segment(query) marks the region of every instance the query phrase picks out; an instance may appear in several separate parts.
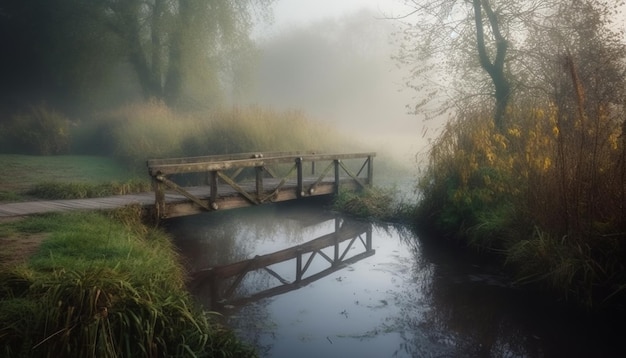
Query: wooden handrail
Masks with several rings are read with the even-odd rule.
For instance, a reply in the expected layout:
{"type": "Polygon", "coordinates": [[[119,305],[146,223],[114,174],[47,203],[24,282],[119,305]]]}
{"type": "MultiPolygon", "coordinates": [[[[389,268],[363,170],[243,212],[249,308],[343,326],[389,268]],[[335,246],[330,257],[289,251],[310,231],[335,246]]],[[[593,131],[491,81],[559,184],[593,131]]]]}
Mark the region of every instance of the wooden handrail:
{"type": "Polygon", "coordinates": [[[249,167],[260,167],[268,165],[284,163],[289,163],[299,159],[304,162],[312,162],[330,160],[342,160],[375,157],[376,153],[325,154],[295,154],[291,153],[288,155],[266,156],[253,158],[237,159],[222,159],[218,156],[198,157],[193,158],[194,161],[184,162],[184,158],[165,159],[149,160],[147,164],[150,175],[155,176],[161,174],[165,175],[174,174],[190,173],[207,172],[249,167]]]}
{"type": "Polygon", "coordinates": [[[220,161],[259,158],[284,157],[285,156],[299,156],[314,155],[319,152],[314,151],[270,152],[250,152],[244,153],[224,154],[203,156],[174,158],[156,159],[151,159],[147,161],[148,167],[163,165],[196,163],[220,161]]]}

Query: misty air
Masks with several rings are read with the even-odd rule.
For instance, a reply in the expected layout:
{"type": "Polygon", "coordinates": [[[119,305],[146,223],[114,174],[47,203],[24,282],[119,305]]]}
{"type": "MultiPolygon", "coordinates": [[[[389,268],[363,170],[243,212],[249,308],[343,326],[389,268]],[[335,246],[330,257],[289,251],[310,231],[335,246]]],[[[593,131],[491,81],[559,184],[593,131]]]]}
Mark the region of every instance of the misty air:
{"type": "Polygon", "coordinates": [[[317,0],[0,0],[0,291],[0,357],[611,357],[626,356],[626,78],[626,5],[598,0],[317,0]]]}

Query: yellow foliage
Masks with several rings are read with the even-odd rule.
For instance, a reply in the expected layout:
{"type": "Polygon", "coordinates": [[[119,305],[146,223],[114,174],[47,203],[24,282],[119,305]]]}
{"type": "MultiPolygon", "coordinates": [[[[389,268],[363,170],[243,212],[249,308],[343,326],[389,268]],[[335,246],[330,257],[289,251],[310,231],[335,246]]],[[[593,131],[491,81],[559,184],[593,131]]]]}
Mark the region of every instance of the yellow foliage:
{"type": "Polygon", "coordinates": [[[509,136],[516,138],[520,138],[521,137],[521,133],[520,129],[516,127],[511,127],[513,128],[508,129],[507,133],[508,131],[509,136]]]}
{"type": "Polygon", "coordinates": [[[610,146],[611,150],[617,150],[618,148],[618,143],[620,136],[620,134],[615,131],[609,135],[608,142],[610,146]]]}

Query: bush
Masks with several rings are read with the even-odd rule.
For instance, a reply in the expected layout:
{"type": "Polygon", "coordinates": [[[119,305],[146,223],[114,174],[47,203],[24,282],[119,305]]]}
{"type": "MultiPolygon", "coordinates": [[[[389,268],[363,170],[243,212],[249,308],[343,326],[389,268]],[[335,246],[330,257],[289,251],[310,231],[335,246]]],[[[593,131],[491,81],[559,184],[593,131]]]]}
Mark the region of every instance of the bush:
{"type": "Polygon", "coordinates": [[[503,253],[521,282],[539,282],[564,297],[574,297],[577,302],[587,305],[604,300],[608,297],[621,297],[626,286],[623,258],[626,251],[625,239],[626,217],[624,207],[625,192],[624,141],[620,139],[620,118],[617,114],[606,111],[594,116],[570,117],[553,106],[512,110],[507,113],[510,125],[504,133],[494,129],[491,116],[480,113],[467,114],[448,124],[431,149],[429,166],[418,184],[422,197],[417,210],[417,219],[420,225],[479,249],[503,253]]]}
{"type": "Polygon", "coordinates": [[[70,123],[68,119],[58,112],[44,105],[32,106],[28,111],[20,113],[14,114],[10,119],[2,128],[3,138],[2,142],[4,143],[2,149],[5,152],[19,154],[50,155],[64,154],[68,153],[70,149],[70,123]]]}

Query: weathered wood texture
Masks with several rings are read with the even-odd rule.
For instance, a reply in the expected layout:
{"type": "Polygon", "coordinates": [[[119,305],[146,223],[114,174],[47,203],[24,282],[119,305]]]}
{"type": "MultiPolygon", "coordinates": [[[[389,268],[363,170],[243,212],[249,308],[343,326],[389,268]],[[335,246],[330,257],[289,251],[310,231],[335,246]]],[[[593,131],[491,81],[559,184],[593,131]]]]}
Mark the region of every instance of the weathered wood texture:
{"type": "Polygon", "coordinates": [[[137,204],[142,206],[148,208],[154,205],[154,193],[140,193],[142,194],[125,195],[101,198],[62,200],[48,200],[29,202],[23,202],[0,204],[0,217],[12,217],[25,216],[53,212],[59,212],[77,210],[109,210],[133,204],[137,204]]]}
{"type": "Polygon", "coordinates": [[[282,152],[248,153],[187,158],[155,159],[147,161],[148,171],[154,180],[155,194],[155,214],[157,218],[168,218],[199,213],[205,211],[223,210],[272,202],[277,202],[321,195],[337,194],[340,187],[351,190],[370,187],[373,182],[373,159],[376,153],[321,154],[312,152],[282,152]],[[207,178],[208,185],[205,192],[192,193],[183,185],[176,182],[179,177],[198,173],[207,178]],[[174,201],[166,199],[166,192],[177,194],[187,199],[174,201]],[[246,169],[253,170],[246,175],[242,174],[246,169]],[[316,173],[316,168],[324,168],[320,173],[316,173]]]}

